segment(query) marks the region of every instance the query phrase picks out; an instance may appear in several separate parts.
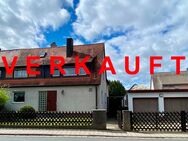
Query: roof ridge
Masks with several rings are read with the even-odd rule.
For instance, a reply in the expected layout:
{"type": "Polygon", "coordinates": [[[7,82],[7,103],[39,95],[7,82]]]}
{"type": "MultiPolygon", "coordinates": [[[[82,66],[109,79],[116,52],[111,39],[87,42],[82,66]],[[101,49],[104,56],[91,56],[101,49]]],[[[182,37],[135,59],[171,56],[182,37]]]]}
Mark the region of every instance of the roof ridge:
{"type": "MultiPolygon", "coordinates": [[[[36,48],[23,48],[13,49],[5,50],[1,50],[0,52],[13,51],[24,50],[28,50],[41,49],[51,49],[51,47],[40,47],[36,48]]],[[[85,46],[89,46],[103,44],[104,46],[104,43],[95,43],[91,44],[86,44],[78,45],[74,45],[74,47],[85,46]]],[[[55,48],[61,48],[62,47],[62,48],[67,46],[55,46],[57,47],[52,47],[55,48]]]]}

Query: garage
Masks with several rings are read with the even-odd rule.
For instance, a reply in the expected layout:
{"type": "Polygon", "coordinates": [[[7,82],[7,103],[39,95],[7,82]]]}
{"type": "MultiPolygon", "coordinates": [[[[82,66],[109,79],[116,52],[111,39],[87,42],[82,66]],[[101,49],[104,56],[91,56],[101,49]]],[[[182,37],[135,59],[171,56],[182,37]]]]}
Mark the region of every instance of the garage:
{"type": "Polygon", "coordinates": [[[188,111],[188,97],[183,97],[179,98],[175,97],[177,98],[164,98],[164,108],[166,112],[173,112],[178,111],[176,112],[184,111],[188,111]]]}
{"type": "Polygon", "coordinates": [[[132,111],[137,112],[158,112],[158,98],[133,98],[133,108],[134,110],[132,111]]]}

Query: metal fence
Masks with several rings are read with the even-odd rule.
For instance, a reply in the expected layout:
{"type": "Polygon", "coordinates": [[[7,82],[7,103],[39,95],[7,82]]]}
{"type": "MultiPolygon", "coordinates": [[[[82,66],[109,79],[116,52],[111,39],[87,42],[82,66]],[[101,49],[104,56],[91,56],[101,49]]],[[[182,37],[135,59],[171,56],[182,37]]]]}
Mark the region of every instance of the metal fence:
{"type": "Polygon", "coordinates": [[[43,128],[92,128],[93,117],[92,116],[92,112],[0,112],[0,128],[5,127],[22,127],[43,128]]]}

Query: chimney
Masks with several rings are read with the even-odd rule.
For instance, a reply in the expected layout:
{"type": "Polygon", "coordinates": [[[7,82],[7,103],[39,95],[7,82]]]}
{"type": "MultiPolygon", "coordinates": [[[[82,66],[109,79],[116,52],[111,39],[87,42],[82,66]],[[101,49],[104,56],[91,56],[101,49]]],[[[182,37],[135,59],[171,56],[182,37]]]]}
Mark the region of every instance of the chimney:
{"type": "Polygon", "coordinates": [[[67,38],[66,49],[66,57],[72,57],[73,55],[73,39],[71,38],[67,38]]]}
{"type": "Polygon", "coordinates": [[[52,42],[50,46],[53,47],[57,47],[56,43],[54,42],[52,42]]]}

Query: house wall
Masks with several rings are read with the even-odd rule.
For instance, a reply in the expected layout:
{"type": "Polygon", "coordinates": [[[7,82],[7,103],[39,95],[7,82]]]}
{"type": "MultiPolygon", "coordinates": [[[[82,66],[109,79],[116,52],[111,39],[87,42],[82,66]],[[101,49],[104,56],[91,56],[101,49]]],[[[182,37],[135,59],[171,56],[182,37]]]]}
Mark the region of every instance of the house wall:
{"type": "Polygon", "coordinates": [[[6,109],[11,110],[18,110],[25,105],[29,105],[33,106],[38,112],[39,102],[39,91],[57,91],[57,111],[90,111],[94,109],[96,109],[96,86],[64,86],[60,87],[34,87],[14,88],[10,88],[10,99],[8,103],[5,105],[6,109]],[[25,102],[23,103],[17,103],[13,102],[13,92],[16,91],[25,91],[25,102]],[[64,92],[62,95],[62,90],[64,90],[64,92]]]}
{"type": "Polygon", "coordinates": [[[97,92],[98,90],[97,95],[98,93],[97,100],[98,98],[97,102],[98,100],[97,107],[99,109],[107,109],[107,104],[108,90],[107,82],[106,75],[104,72],[101,76],[101,83],[97,88],[97,92]]]}
{"type": "MultiPolygon", "coordinates": [[[[165,107],[164,109],[165,105],[164,100],[166,98],[188,98],[188,92],[164,92],[156,93],[158,92],[153,92],[151,93],[128,93],[128,110],[130,111],[134,111],[133,104],[133,99],[135,98],[139,98],[143,99],[148,98],[157,98],[158,100],[158,108],[159,112],[161,112],[165,111],[165,107]]],[[[187,103],[188,105],[188,102],[187,103]]]]}

